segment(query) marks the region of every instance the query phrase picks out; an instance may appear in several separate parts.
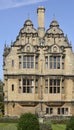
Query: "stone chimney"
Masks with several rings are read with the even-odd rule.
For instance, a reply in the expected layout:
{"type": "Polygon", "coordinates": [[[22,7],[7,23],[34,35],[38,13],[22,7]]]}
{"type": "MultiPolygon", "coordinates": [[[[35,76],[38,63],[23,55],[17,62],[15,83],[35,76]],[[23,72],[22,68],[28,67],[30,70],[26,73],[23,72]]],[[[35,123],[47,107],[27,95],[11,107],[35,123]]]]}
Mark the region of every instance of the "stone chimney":
{"type": "Polygon", "coordinates": [[[45,8],[43,7],[38,7],[37,11],[38,17],[38,34],[40,38],[43,38],[45,32],[44,23],[44,18],[45,8]]]}

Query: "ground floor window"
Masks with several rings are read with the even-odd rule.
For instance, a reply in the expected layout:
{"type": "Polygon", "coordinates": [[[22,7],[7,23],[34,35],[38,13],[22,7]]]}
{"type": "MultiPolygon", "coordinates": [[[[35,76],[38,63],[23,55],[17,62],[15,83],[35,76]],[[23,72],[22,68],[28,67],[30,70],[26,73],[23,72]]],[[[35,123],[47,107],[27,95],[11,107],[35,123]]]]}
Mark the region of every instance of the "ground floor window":
{"type": "Polygon", "coordinates": [[[63,108],[65,107],[61,108],[49,107],[47,107],[46,110],[46,114],[53,115],[58,115],[56,116],[61,115],[59,116],[64,115],[68,115],[69,113],[69,109],[67,108],[63,108]]]}
{"type": "Polygon", "coordinates": [[[49,115],[53,114],[53,108],[51,106],[50,108],[46,108],[46,114],[51,114],[49,115]]]}
{"type": "Polygon", "coordinates": [[[68,115],[68,108],[58,108],[57,110],[57,114],[60,115],[68,115]]]}

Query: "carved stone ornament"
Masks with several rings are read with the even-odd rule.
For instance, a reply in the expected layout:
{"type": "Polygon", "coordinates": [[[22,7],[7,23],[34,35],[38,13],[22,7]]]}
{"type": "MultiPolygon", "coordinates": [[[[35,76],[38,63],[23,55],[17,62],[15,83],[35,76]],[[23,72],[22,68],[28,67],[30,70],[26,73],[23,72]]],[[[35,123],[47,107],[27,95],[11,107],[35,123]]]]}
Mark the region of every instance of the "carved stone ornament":
{"type": "Polygon", "coordinates": [[[30,46],[27,46],[26,49],[28,51],[30,51],[30,46]]]}

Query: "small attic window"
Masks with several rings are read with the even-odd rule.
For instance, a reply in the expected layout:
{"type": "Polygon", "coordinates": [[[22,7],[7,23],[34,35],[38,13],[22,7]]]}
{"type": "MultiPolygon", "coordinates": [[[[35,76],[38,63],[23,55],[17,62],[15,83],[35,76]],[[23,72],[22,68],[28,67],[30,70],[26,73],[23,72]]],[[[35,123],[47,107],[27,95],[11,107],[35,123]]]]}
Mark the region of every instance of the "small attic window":
{"type": "Polygon", "coordinates": [[[14,60],[12,60],[12,67],[14,67],[14,60]]]}

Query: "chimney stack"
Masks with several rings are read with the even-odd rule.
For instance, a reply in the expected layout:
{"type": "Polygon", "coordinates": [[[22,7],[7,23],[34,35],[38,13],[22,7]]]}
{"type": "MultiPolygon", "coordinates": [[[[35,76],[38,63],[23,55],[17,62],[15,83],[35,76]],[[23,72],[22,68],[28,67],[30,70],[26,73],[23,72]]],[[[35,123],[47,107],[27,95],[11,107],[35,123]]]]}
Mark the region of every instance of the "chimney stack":
{"type": "Polygon", "coordinates": [[[43,38],[45,32],[44,23],[44,18],[45,8],[43,7],[38,7],[37,11],[38,17],[38,34],[40,38],[43,38]]]}

